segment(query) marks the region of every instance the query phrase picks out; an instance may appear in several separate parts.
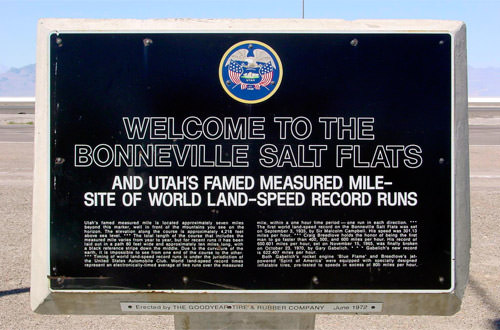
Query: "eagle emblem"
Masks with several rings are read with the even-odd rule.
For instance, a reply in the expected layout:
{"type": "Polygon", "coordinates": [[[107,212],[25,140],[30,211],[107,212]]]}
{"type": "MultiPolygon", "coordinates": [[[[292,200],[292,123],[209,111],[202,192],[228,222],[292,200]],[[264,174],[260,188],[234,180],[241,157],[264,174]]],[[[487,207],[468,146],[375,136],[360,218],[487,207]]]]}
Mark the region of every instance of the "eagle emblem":
{"type": "Polygon", "coordinates": [[[281,61],[276,52],[269,46],[261,42],[252,40],[248,40],[236,44],[231,47],[223,57],[220,64],[219,73],[221,83],[226,92],[233,98],[241,102],[251,104],[261,102],[272,96],[277,90],[280,85],[283,71],[281,61]]]}

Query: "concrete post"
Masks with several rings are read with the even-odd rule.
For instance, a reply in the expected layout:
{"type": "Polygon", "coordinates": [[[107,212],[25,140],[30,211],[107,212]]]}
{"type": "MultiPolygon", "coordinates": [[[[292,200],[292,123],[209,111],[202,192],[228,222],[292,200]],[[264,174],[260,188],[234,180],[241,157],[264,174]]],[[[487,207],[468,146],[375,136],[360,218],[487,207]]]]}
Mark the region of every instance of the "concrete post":
{"type": "Polygon", "coordinates": [[[192,313],[188,314],[178,314],[174,316],[175,330],[213,330],[217,329],[232,330],[230,329],[239,330],[270,329],[277,330],[313,330],[315,326],[315,314],[289,314],[253,313],[192,313]]]}

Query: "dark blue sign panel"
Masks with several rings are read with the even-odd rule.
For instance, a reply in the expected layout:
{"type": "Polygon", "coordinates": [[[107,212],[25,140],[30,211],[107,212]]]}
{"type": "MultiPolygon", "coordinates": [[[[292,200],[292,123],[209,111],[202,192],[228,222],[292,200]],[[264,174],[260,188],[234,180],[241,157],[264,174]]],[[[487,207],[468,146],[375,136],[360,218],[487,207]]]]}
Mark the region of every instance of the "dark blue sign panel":
{"type": "Polygon", "coordinates": [[[452,70],[451,37],[447,34],[260,34],[256,33],[232,34],[120,34],[64,33],[51,36],[50,68],[51,104],[50,266],[52,290],[395,290],[449,290],[453,287],[452,204],[452,70]]]}

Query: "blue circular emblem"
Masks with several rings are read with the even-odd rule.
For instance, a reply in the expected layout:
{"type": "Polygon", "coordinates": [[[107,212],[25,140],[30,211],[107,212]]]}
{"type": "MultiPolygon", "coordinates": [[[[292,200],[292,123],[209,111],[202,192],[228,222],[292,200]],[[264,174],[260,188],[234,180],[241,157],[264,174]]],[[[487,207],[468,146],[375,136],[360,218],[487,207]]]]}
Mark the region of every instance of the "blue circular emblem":
{"type": "Polygon", "coordinates": [[[221,60],[219,68],[219,74],[220,82],[226,93],[234,99],[242,103],[253,104],[265,101],[273,95],[278,89],[281,83],[283,72],[281,60],[276,52],[271,47],[264,43],[253,40],[247,40],[235,44],[227,50],[221,60]]]}

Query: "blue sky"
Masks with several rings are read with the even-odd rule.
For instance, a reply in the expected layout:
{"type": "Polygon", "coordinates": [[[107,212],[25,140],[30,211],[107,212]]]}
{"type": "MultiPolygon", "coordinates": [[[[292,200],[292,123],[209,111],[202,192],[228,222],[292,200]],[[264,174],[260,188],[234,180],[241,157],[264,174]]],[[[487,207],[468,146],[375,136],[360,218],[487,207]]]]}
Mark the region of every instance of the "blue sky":
{"type": "MultiPolygon", "coordinates": [[[[0,65],[11,67],[19,67],[35,62],[36,26],[38,18],[49,17],[86,18],[173,18],[177,17],[188,18],[299,18],[302,14],[302,0],[162,0],[125,1],[109,0],[92,0],[82,1],[60,0],[47,1],[39,0],[0,0],[0,65]]],[[[468,30],[468,53],[469,65],[476,67],[500,67],[500,1],[443,0],[355,0],[347,1],[305,0],[305,18],[337,18],[350,20],[359,19],[447,19],[466,21],[468,30]]]]}

